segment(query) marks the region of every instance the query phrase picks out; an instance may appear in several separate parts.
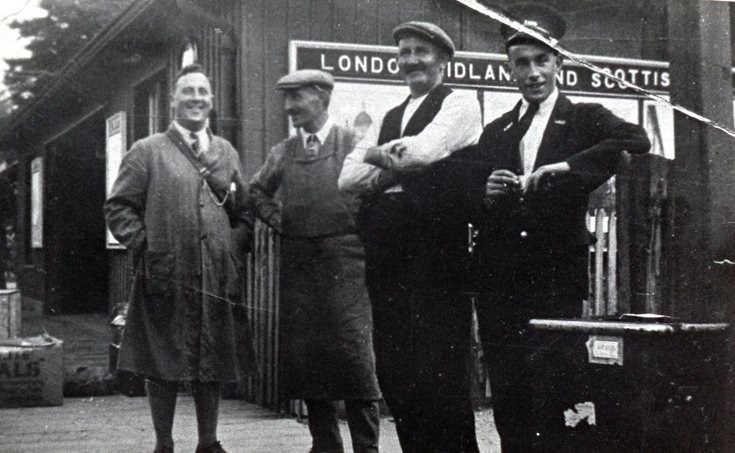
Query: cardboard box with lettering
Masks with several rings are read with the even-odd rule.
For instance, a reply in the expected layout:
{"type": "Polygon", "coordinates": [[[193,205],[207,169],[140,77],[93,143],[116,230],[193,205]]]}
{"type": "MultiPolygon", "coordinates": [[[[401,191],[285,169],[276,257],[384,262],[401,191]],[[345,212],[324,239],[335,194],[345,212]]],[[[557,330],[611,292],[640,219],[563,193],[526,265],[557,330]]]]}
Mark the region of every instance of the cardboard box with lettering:
{"type": "Polygon", "coordinates": [[[21,295],[19,291],[15,289],[8,290],[2,289],[0,292],[0,340],[17,337],[21,334],[21,295]]]}
{"type": "Polygon", "coordinates": [[[41,335],[35,337],[0,340],[0,407],[42,406],[63,405],[63,341],[47,335],[41,335]]]}

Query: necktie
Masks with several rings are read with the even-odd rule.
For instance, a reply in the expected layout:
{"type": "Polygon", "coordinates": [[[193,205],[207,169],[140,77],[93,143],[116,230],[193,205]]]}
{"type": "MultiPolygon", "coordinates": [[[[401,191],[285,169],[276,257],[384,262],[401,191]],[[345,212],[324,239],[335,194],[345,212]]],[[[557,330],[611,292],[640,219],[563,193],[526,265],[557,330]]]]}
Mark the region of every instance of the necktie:
{"type": "Polygon", "coordinates": [[[521,154],[520,144],[524,136],[527,132],[535,115],[539,109],[539,103],[529,103],[527,110],[513,129],[513,134],[510,149],[514,150],[513,170],[516,174],[523,175],[523,157],[521,154]]]}
{"type": "Polygon", "coordinates": [[[189,136],[191,140],[191,147],[197,157],[200,155],[201,151],[200,143],[198,135],[194,132],[190,132],[189,136]]]}
{"type": "Polygon", "coordinates": [[[318,153],[319,141],[315,134],[309,134],[307,138],[306,145],[306,157],[316,157],[318,153]]]}

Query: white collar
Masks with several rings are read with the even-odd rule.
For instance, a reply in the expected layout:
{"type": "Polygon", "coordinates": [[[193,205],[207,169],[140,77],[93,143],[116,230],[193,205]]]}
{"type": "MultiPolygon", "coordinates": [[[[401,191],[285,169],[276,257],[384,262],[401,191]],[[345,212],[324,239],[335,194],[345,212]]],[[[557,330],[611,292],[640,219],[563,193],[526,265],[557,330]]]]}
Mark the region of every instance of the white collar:
{"type": "Polygon", "coordinates": [[[315,133],[311,133],[304,131],[306,130],[301,129],[302,141],[306,147],[306,140],[309,135],[315,135],[319,141],[319,144],[322,145],[325,143],[334,123],[329,115],[326,120],[322,127],[315,133]]]}
{"type": "Polygon", "coordinates": [[[418,97],[415,97],[409,96],[408,105],[413,104],[420,104],[428,95],[431,91],[430,89],[430,91],[418,97]]]}
{"type": "Polygon", "coordinates": [[[417,98],[409,97],[401,119],[401,136],[405,131],[406,127],[413,116],[420,107],[425,99],[426,99],[429,93],[427,93],[417,98]]]}
{"type": "MultiPolygon", "coordinates": [[[[539,104],[539,114],[543,115],[551,111],[553,108],[559,96],[559,90],[555,87],[551,94],[544,100],[539,104]]],[[[523,97],[521,101],[522,103],[519,112],[519,118],[522,117],[525,112],[529,106],[529,102],[523,97]]]]}
{"type": "Polygon", "coordinates": [[[174,126],[183,137],[189,142],[191,141],[190,135],[192,132],[198,135],[200,138],[207,135],[208,123],[209,122],[205,123],[205,127],[204,127],[198,131],[193,131],[184,127],[176,120],[174,120],[173,123],[174,126]]]}

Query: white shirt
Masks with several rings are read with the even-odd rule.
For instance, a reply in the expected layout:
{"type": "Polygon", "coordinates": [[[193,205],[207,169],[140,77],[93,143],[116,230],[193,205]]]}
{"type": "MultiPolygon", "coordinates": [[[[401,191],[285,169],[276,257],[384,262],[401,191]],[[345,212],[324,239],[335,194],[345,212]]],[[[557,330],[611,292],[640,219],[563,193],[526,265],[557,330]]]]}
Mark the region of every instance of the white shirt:
{"type": "Polygon", "coordinates": [[[200,152],[205,152],[209,150],[210,144],[210,137],[208,131],[208,127],[206,126],[198,131],[192,131],[185,128],[181,125],[174,119],[173,124],[174,126],[179,132],[190,147],[192,146],[193,140],[189,135],[193,132],[197,135],[199,142],[199,148],[200,152]]]}
{"type": "Polygon", "coordinates": [[[417,98],[409,98],[402,117],[401,132],[401,136],[402,136],[408,123],[416,111],[427,97],[428,93],[424,94],[424,95],[417,98]]]}
{"type": "MultiPolygon", "coordinates": [[[[476,143],[482,132],[481,112],[479,102],[474,92],[453,91],[444,100],[440,110],[431,122],[417,135],[394,140],[385,145],[389,147],[399,142],[407,149],[391,168],[398,171],[405,171],[422,168],[443,158],[456,151],[476,143]]],[[[374,191],[377,183],[378,177],[382,169],[364,162],[365,153],[368,148],[377,144],[380,125],[373,125],[366,138],[346,157],[339,180],[340,190],[355,193],[369,193],[374,191]]],[[[402,120],[402,130],[426,97],[407,104],[402,120]],[[407,110],[412,103],[412,113],[407,110]]],[[[387,190],[394,191],[399,189],[395,187],[387,190]]]]}
{"type": "MultiPolygon", "coordinates": [[[[313,133],[316,137],[320,146],[324,144],[331,129],[333,125],[332,119],[328,116],[323,126],[315,133],[313,133]]],[[[307,139],[312,133],[307,132],[300,128],[300,132],[302,139],[302,143],[305,150],[307,146],[307,139]]]]}
{"type": "MultiPolygon", "coordinates": [[[[535,162],[542,139],[559,93],[556,87],[553,92],[543,101],[539,105],[539,110],[534,116],[530,126],[520,143],[520,153],[521,153],[524,176],[530,175],[533,171],[535,162]]],[[[519,112],[519,121],[528,108],[529,104],[524,97],[519,112]]]]}

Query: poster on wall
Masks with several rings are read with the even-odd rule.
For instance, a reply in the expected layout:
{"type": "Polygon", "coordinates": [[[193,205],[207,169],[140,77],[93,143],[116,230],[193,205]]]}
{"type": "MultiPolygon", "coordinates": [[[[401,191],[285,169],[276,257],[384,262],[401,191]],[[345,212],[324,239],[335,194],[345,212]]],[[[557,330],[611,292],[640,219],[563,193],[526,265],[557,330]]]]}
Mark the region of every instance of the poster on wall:
{"type": "MultiPolygon", "coordinates": [[[[110,194],[113,184],[117,177],[123,156],[127,148],[126,141],[126,114],[123,110],[114,114],[106,119],[106,198],[110,194]]],[[[117,241],[108,229],[106,229],[106,244],[108,249],[124,249],[125,247],[117,241]]]]}
{"type": "MultiPolygon", "coordinates": [[[[290,71],[309,68],[325,70],[335,76],[335,85],[329,112],[336,123],[353,127],[360,137],[372,128],[378,128],[386,111],[402,102],[410,94],[399,73],[395,47],[308,41],[291,41],[289,52],[290,71]]],[[[670,119],[671,114],[617,81],[573,63],[566,63],[557,78],[559,89],[574,102],[593,102],[601,104],[628,121],[642,125],[652,137],[658,137],[659,154],[673,159],[673,123],[670,119]]],[[[444,79],[446,84],[454,89],[470,90],[476,92],[483,111],[483,123],[487,124],[512,108],[521,98],[505,63],[507,57],[502,54],[456,52],[447,66],[444,79]]],[[[591,56],[581,56],[606,71],[657,94],[666,96],[670,85],[670,79],[667,64],[662,62],[591,56]]]]}
{"type": "Polygon", "coordinates": [[[674,110],[668,105],[649,100],[643,102],[643,119],[645,128],[651,142],[651,153],[663,156],[669,159],[674,159],[674,110]]]}
{"type": "Polygon", "coordinates": [[[31,162],[31,244],[32,248],[43,248],[43,157],[36,157],[31,162]]]}

